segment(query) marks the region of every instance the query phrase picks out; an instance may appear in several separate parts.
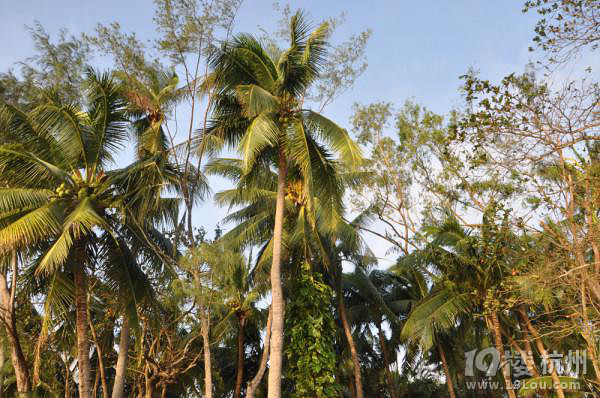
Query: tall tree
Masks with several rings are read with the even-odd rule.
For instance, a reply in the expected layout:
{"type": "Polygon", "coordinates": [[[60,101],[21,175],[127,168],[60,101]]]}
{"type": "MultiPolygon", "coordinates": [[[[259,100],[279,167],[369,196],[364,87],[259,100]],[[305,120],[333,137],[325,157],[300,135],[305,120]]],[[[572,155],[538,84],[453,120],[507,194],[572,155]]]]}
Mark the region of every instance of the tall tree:
{"type": "Polygon", "coordinates": [[[243,167],[245,174],[259,165],[258,160],[268,154],[273,154],[278,172],[275,220],[273,235],[271,275],[271,286],[273,318],[271,336],[269,382],[269,397],[281,397],[281,386],[284,315],[284,299],[281,280],[282,240],[285,205],[286,180],[289,164],[294,165],[301,171],[307,192],[312,192],[313,172],[312,168],[311,145],[316,142],[312,137],[318,137],[340,155],[340,160],[356,166],[361,160],[360,151],[344,130],[328,119],[318,113],[302,108],[302,97],[316,78],[325,56],[325,36],[328,24],[324,24],[311,33],[302,13],[297,13],[290,21],[290,48],[274,57],[269,56],[259,41],[249,35],[239,35],[215,51],[213,58],[214,82],[218,90],[212,124],[204,134],[229,145],[237,145],[243,159],[243,167]]]}
{"type": "MultiPolygon", "coordinates": [[[[1,179],[8,182],[9,188],[3,189],[0,198],[3,223],[0,233],[0,240],[3,251],[40,249],[35,264],[37,274],[41,276],[52,275],[63,271],[73,279],[76,322],[80,397],[89,397],[92,389],[88,331],[88,267],[102,267],[106,282],[113,287],[131,285],[135,264],[126,242],[125,229],[145,242],[149,242],[142,227],[135,222],[124,198],[135,194],[119,184],[127,170],[108,171],[114,152],[124,145],[127,138],[127,123],[125,103],[118,86],[109,74],[99,74],[89,70],[85,82],[88,105],[85,110],[51,97],[27,114],[5,103],[2,107],[2,116],[7,119],[3,125],[10,126],[9,133],[19,137],[19,143],[3,144],[0,148],[0,167],[1,179]]],[[[143,280],[138,273],[136,279],[143,280]]]]}

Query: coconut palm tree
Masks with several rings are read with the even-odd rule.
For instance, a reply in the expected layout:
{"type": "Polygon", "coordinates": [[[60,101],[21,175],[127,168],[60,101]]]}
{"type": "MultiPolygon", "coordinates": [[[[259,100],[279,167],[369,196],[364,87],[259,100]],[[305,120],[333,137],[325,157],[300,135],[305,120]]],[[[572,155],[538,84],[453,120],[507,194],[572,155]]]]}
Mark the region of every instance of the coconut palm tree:
{"type": "MultiPolygon", "coordinates": [[[[296,169],[290,168],[286,190],[286,217],[284,225],[285,245],[287,249],[286,262],[290,267],[285,274],[288,277],[298,272],[301,265],[308,261],[316,271],[326,273],[334,291],[340,292],[343,256],[365,257],[368,250],[359,235],[356,228],[344,221],[341,215],[344,211],[342,200],[344,190],[352,186],[364,175],[360,173],[343,173],[337,169],[336,164],[328,162],[326,156],[322,156],[323,163],[315,162],[314,168],[328,171],[317,174],[313,199],[314,227],[309,218],[309,201],[303,187],[301,173],[296,169]]],[[[243,171],[243,162],[238,159],[215,159],[205,167],[207,173],[226,177],[238,184],[235,188],[217,193],[215,197],[218,203],[239,209],[224,220],[236,224],[223,238],[238,246],[260,246],[253,274],[254,279],[263,277],[267,263],[271,260],[272,234],[277,182],[277,174],[266,168],[256,168],[246,175],[243,171]]],[[[345,335],[352,354],[356,389],[358,398],[362,396],[362,389],[360,379],[360,365],[347,320],[345,321],[345,335]]],[[[338,292],[341,318],[345,320],[343,299],[338,292]]]]}
{"type": "Polygon", "coordinates": [[[394,398],[398,395],[395,377],[390,371],[390,367],[395,360],[395,354],[392,358],[390,351],[390,345],[394,354],[399,343],[396,331],[400,328],[401,320],[405,318],[412,303],[413,299],[409,293],[409,286],[403,278],[388,271],[372,270],[365,269],[359,264],[353,272],[343,275],[343,287],[348,309],[348,317],[350,322],[362,330],[362,334],[371,334],[371,327],[374,327],[377,333],[374,337],[379,346],[379,350],[384,366],[384,372],[390,397],[394,398]],[[384,328],[384,321],[388,326],[392,331],[392,339],[388,341],[384,328]]]}
{"type": "MultiPolygon", "coordinates": [[[[421,305],[437,290],[435,286],[431,288],[431,281],[418,266],[426,266],[427,262],[420,252],[416,252],[401,258],[390,270],[396,274],[405,277],[411,281],[411,296],[413,300],[411,304],[409,320],[403,325],[401,333],[404,341],[408,342],[407,349],[414,343],[425,353],[435,349],[439,355],[442,365],[450,398],[456,397],[453,379],[448,365],[446,349],[443,344],[442,328],[448,330],[456,324],[448,324],[440,328],[443,317],[446,308],[452,308],[455,302],[447,295],[438,296],[438,301],[434,304],[438,307],[421,305]]],[[[451,315],[451,319],[455,321],[457,314],[451,315]]]]}
{"type": "MultiPolygon", "coordinates": [[[[251,277],[251,259],[246,257],[238,250],[227,248],[221,241],[213,244],[220,246],[214,254],[218,254],[219,267],[215,267],[216,273],[215,279],[220,288],[220,294],[228,311],[220,325],[233,318],[237,337],[237,352],[234,393],[233,398],[240,398],[244,377],[246,341],[245,343],[246,328],[249,322],[258,316],[259,312],[255,305],[264,294],[265,288],[264,283],[256,283],[257,279],[251,277]]],[[[215,329],[219,329],[219,324],[215,329]]]]}
{"type": "Polygon", "coordinates": [[[62,103],[53,96],[48,96],[45,101],[27,113],[2,104],[2,114],[15,140],[0,146],[0,179],[7,182],[7,188],[0,190],[0,247],[4,254],[16,250],[36,255],[35,274],[47,277],[61,271],[70,276],[74,284],[79,383],[79,396],[89,398],[91,393],[88,323],[88,266],[100,267],[107,283],[113,287],[133,284],[131,278],[136,263],[127,243],[129,236],[134,236],[161,252],[143,226],[138,223],[126,199],[136,195],[136,187],[120,184],[128,170],[109,171],[108,167],[114,160],[113,155],[126,143],[128,122],[126,104],[119,87],[108,73],[100,74],[88,69],[86,81],[87,108],[82,110],[73,105],[62,103]]]}
{"type": "Polygon", "coordinates": [[[325,59],[327,24],[323,24],[311,33],[303,14],[298,12],[290,20],[290,46],[287,50],[270,55],[258,40],[247,34],[239,35],[214,52],[211,62],[214,72],[212,79],[217,88],[211,125],[203,134],[206,141],[237,147],[242,157],[244,174],[266,163],[260,161],[268,154],[270,158],[266,165],[277,169],[277,191],[273,235],[271,272],[272,318],[270,365],[268,386],[270,398],[279,398],[281,394],[284,312],[284,299],[281,281],[282,242],[285,207],[286,181],[289,167],[295,167],[302,173],[304,186],[307,192],[312,192],[314,175],[313,162],[318,161],[316,147],[319,141],[325,144],[339,156],[339,160],[351,165],[357,165],[361,159],[360,151],[350,138],[346,131],[324,116],[303,107],[303,98],[310,86],[314,82],[325,59]]]}
{"type": "MultiPolygon", "coordinates": [[[[178,202],[177,198],[164,198],[164,192],[180,192],[178,167],[173,163],[168,139],[163,126],[166,120],[167,114],[181,97],[182,91],[177,87],[178,81],[177,75],[160,69],[146,67],[143,76],[134,76],[120,72],[115,73],[122,82],[124,96],[128,99],[127,112],[132,124],[132,130],[136,151],[136,161],[120,173],[121,179],[117,182],[126,191],[131,192],[131,196],[127,198],[128,205],[140,225],[147,229],[162,225],[166,221],[172,225],[176,217],[178,202]]],[[[124,386],[129,346],[130,322],[127,316],[123,315],[120,331],[119,350],[115,379],[111,398],[122,398],[124,386]]],[[[169,250],[168,255],[176,257],[177,253],[169,250]]],[[[143,243],[137,250],[143,250],[143,243]]],[[[178,260],[173,257],[173,263],[178,260]]]]}
{"type": "MultiPolygon", "coordinates": [[[[472,320],[482,314],[491,339],[503,362],[504,358],[504,340],[507,333],[507,325],[503,324],[501,318],[501,309],[515,310],[515,308],[501,308],[500,284],[514,271],[517,240],[505,223],[495,224],[490,210],[484,214],[479,234],[462,227],[456,218],[449,217],[438,224],[426,228],[431,241],[421,250],[412,254],[412,262],[421,262],[421,270],[426,270],[434,277],[431,289],[413,309],[403,328],[403,336],[408,340],[414,341],[426,349],[436,346],[446,374],[450,394],[454,395],[451,376],[448,370],[448,360],[442,344],[434,345],[437,339],[441,340],[453,330],[464,325],[463,317],[472,320]]],[[[557,397],[565,397],[557,371],[552,371],[552,379],[556,386],[557,397]]],[[[507,387],[511,386],[511,378],[508,369],[502,367],[502,376],[507,387]]],[[[507,395],[512,398],[516,396],[514,389],[507,388],[507,395]]],[[[547,355],[544,347],[540,346],[539,350],[541,355],[547,355]]]]}

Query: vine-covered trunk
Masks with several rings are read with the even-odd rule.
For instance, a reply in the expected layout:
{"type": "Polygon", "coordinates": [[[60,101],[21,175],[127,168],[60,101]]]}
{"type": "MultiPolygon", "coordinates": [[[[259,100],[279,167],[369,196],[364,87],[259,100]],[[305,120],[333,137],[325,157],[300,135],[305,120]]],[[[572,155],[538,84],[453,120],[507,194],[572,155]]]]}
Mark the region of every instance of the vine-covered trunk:
{"type": "Polygon", "coordinates": [[[237,364],[236,381],[234,394],[234,398],[239,398],[241,394],[241,389],[243,380],[244,368],[244,350],[245,352],[244,340],[245,326],[246,320],[244,316],[240,316],[238,323],[239,323],[237,341],[237,364]]]}
{"type": "Polygon", "coordinates": [[[78,366],[78,373],[79,381],[78,385],[80,398],[91,398],[92,389],[91,380],[91,370],[89,354],[90,349],[88,335],[87,302],[87,282],[84,268],[82,264],[76,264],[74,268],[75,305],[76,309],[76,332],[77,344],[78,366]]]}
{"type": "Polygon", "coordinates": [[[119,342],[119,350],[116,368],[115,379],[112,392],[112,398],[123,398],[124,387],[126,374],[130,337],[129,334],[130,333],[129,318],[125,315],[123,315],[123,321],[120,333],[119,342]]]}
{"type": "Polygon", "coordinates": [[[285,184],[287,172],[287,164],[284,151],[280,148],[279,155],[279,162],[277,196],[276,200],[275,223],[273,237],[273,253],[272,264],[270,273],[271,285],[273,318],[272,322],[270,356],[268,380],[268,398],[281,398],[281,385],[283,354],[284,328],[284,315],[285,307],[281,277],[281,257],[283,226],[283,222],[285,207],[285,184]]]}
{"type": "Polygon", "coordinates": [[[271,330],[272,318],[272,308],[269,308],[269,310],[266,328],[266,333],[264,343],[263,351],[261,359],[257,373],[255,376],[248,384],[246,392],[246,398],[254,398],[254,393],[256,389],[260,383],[264,374],[266,370],[267,362],[269,357],[270,343],[271,330]]]}
{"type": "Polygon", "coordinates": [[[18,257],[16,252],[12,252],[11,265],[12,279],[9,287],[6,275],[0,271],[0,297],[2,310],[0,316],[2,316],[6,331],[7,339],[11,353],[11,360],[15,374],[17,389],[19,395],[26,396],[31,393],[32,389],[28,365],[22,350],[16,324],[15,309],[16,287],[16,280],[18,272],[18,257]]]}
{"type": "Polygon", "coordinates": [[[448,391],[450,398],[456,398],[456,394],[455,393],[452,379],[447,360],[445,352],[440,342],[437,346],[439,354],[442,361],[443,369],[445,374],[448,391]]]}
{"type": "MultiPolygon", "coordinates": [[[[500,364],[504,364],[505,360],[504,351],[504,347],[501,334],[500,323],[496,312],[492,312],[492,313],[489,317],[491,322],[492,330],[493,335],[496,348],[499,353],[500,357],[500,364]]],[[[510,370],[507,366],[502,366],[501,370],[505,384],[507,393],[510,398],[516,398],[516,395],[511,383],[510,370]]]]}
{"type": "Polygon", "coordinates": [[[212,398],[212,366],[211,361],[210,338],[210,315],[207,308],[202,309],[201,322],[201,330],[203,342],[204,361],[205,391],[205,398],[212,398]]]}
{"type": "Polygon", "coordinates": [[[363,398],[363,391],[361,373],[360,363],[357,350],[353,338],[347,317],[346,309],[342,294],[341,293],[341,288],[338,282],[338,307],[344,332],[350,350],[354,371],[354,382],[356,390],[355,398],[363,398]]]}

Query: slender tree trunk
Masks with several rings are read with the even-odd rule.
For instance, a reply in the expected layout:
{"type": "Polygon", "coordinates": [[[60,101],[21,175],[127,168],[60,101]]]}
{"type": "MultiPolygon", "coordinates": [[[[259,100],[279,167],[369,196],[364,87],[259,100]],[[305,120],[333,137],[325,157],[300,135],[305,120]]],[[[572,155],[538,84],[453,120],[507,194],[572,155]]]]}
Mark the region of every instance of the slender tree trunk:
{"type": "Polygon", "coordinates": [[[147,377],[145,381],[145,398],[153,398],[154,388],[153,378],[151,377],[147,377]]]}
{"type": "Polygon", "coordinates": [[[29,372],[29,368],[22,350],[16,324],[15,310],[16,292],[16,284],[18,272],[18,260],[17,253],[13,251],[11,259],[11,267],[12,277],[10,287],[5,273],[0,272],[0,297],[1,303],[0,316],[5,327],[7,336],[7,340],[11,351],[11,359],[15,373],[17,389],[19,395],[24,396],[31,393],[32,387],[29,372]]]}
{"type": "Polygon", "coordinates": [[[78,353],[78,375],[79,381],[78,385],[79,393],[79,398],[91,398],[92,387],[91,386],[91,370],[89,354],[88,324],[87,313],[87,284],[85,272],[83,264],[77,264],[74,268],[75,301],[76,313],[77,355],[78,353]]]}
{"type": "Polygon", "coordinates": [[[528,362],[530,362],[532,370],[531,371],[533,376],[538,377],[540,376],[535,363],[533,359],[533,349],[531,345],[530,338],[526,325],[521,322],[519,322],[523,338],[528,362]]]}
{"type": "Polygon", "coordinates": [[[596,381],[600,384],[600,364],[597,357],[595,340],[590,321],[587,308],[588,304],[587,294],[586,287],[586,277],[581,282],[580,290],[582,311],[583,325],[582,335],[587,344],[588,348],[588,354],[590,358],[590,362],[592,363],[594,370],[596,381]]]}
{"type": "Polygon", "coordinates": [[[343,328],[350,351],[354,370],[354,382],[356,389],[356,398],[363,398],[363,388],[362,383],[360,363],[357,350],[353,338],[347,317],[346,309],[340,285],[338,283],[338,307],[343,328]]]}
{"type": "Polygon", "coordinates": [[[273,252],[272,265],[270,273],[271,285],[273,319],[272,324],[268,384],[268,398],[281,398],[281,387],[283,352],[284,330],[284,317],[285,305],[282,287],[281,274],[281,256],[282,246],[283,224],[285,209],[285,184],[287,173],[287,164],[283,149],[280,149],[279,154],[278,186],[276,204],[274,233],[273,236],[273,252]]]}
{"type": "Polygon", "coordinates": [[[70,378],[71,378],[69,365],[67,360],[64,361],[65,367],[65,383],[64,398],[70,398],[70,386],[71,382],[70,378]]]}
{"type": "Polygon", "coordinates": [[[440,357],[441,358],[444,371],[446,379],[446,382],[450,398],[456,398],[456,396],[451,375],[448,364],[445,352],[441,344],[439,343],[438,342],[437,346],[440,357]]]}
{"type": "Polygon", "coordinates": [[[96,377],[96,381],[94,387],[94,391],[93,396],[96,397],[97,384],[100,382],[102,389],[102,398],[108,398],[109,394],[104,364],[104,360],[102,348],[98,342],[98,341],[94,325],[93,325],[91,316],[88,305],[87,314],[90,331],[92,336],[93,342],[96,348],[98,359],[98,368],[96,377]]]}
{"type": "Polygon", "coordinates": [[[209,337],[210,333],[210,315],[207,308],[202,309],[201,330],[203,341],[204,360],[205,382],[205,398],[212,398],[212,371],[211,358],[210,341],[209,337]]]}
{"type": "Polygon", "coordinates": [[[353,375],[349,377],[350,384],[349,382],[349,390],[351,398],[356,398],[356,389],[354,375],[353,375]]]}
{"type": "Polygon", "coordinates": [[[564,391],[561,386],[559,377],[555,367],[552,363],[547,351],[544,346],[540,336],[537,330],[530,321],[529,317],[526,312],[523,308],[519,308],[518,311],[529,331],[533,337],[534,343],[545,361],[548,365],[551,371],[551,377],[554,384],[554,389],[556,392],[558,398],[565,398],[564,391]]]}
{"type": "Polygon", "coordinates": [[[112,398],[123,398],[124,387],[125,383],[130,338],[129,333],[130,333],[129,318],[125,315],[123,315],[123,321],[120,333],[119,344],[119,350],[116,369],[115,379],[112,392],[112,398]]]}
{"type": "Polygon", "coordinates": [[[396,394],[395,387],[393,382],[392,375],[389,368],[390,365],[389,356],[386,345],[386,341],[385,336],[381,327],[381,325],[378,325],[378,333],[379,341],[383,356],[386,376],[387,381],[388,385],[388,388],[391,398],[396,398],[396,394]]]}
{"type": "Polygon", "coordinates": [[[97,390],[100,378],[100,373],[97,371],[96,370],[95,377],[95,378],[93,386],[92,395],[93,397],[97,397],[97,390]]]}
{"type": "Polygon", "coordinates": [[[161,398],[166,398],[167,394],[167,386],[166,384],[162,386],[161,393],[161,398]]]}
{"type": "Polygon", "coordinates": [[[272,321],[272,310],[270,307],[268,317],[266,328],[266,333],[264,341],[263,353],[262,354],[261,359],[257,373],[255,376],[248,384],[246,392],[246,398],[254,398],[254,393],[261,381],[265,372],[269,356],[270,346],[271,327],[272,321]]]}
{"type": "MultiPolygon", "coordinates": [[[[4,368],[6,358],[5,357],[6,353],[5,352],[5,341],[2,339],[0,339],[0,369],[4,368]]],[[[4,376],[1,372],[0,375],[0,398],[5,398],[4,389],[4,376]]]]}
{"type": "Polygon", "coordinates": [[[530,354],[528,354],[525,350],[520,347],[516,341],[509,336],[508,337],[509,343],[520,355],[523,362],[526,366],[531,375],[536,378],[540,376],[535,366],[533,359],[530,354]]]}
{"type": "MultiPolygon", "coordinates": [[[[500,357],[500,363],[503,364],[505,363],[504,349],[504,345],[502,341],[501,331],[500,327],[500,323],[496,312],[492,312],[490,316],[492,331],[496,348],[498,350],[500,357]]],[[[516,398],[515,392],[512,386],[510,374],[510,368],[504,364],[501,369],[505,384],[507,393],[510,398],[516,398]]]]}
{"type": "Polygon", "coordinates": [[[245,325],[246,321],[244,314],[239,319],[239,323],[237,341],[237,364],[236,381],[234,394],[234,398],[239,398],[241,394],[241,389],[243,380],[244,368],[244,355],[245,351],[244,338],[245,325]]]}

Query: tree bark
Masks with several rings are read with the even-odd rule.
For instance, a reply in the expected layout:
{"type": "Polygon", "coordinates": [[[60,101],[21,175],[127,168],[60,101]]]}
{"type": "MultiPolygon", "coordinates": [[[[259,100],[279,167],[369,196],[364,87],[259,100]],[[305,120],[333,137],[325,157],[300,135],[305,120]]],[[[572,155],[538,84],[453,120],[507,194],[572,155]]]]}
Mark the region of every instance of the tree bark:
{"type": "Polygon", "coordinates": [[[239,398],[241,395],[241,389],[243,380],[244,368],[244,352],[245,354],[244,338],[245,326],[246,320],[243,314],[239,319],[239,323],[237,341],[237,364],[236,381],[234,394],[234,398],[239,398]]]}
{"type": "Polygon", "coordinates": [[[119,342],[119,350],[116,369],[115,379],[112,392],[112,398],[123,398],[124,387],[125,383],[130,337],[130,333],[129,318],[125,315],[123,315],[123,321],[120,333],[119,342]]]}
{"type": "Polygon", "coordinates": [[[360,363],[357,350],[355,345],[347,317],[346,309],[345,305],[341,291],[341,287],[338,286],[338,307],[345,335],[348,345],[350,349],[354,370],[354,382],[356,389],[356,398],[363,398],[363,388],[362,383],[360,363]]]}
{"type": "Polygon", "coordinates": [[[388,388],[391,398],[396,398],[396,392],[391,373],[389,368],[390,364],[389,357],[385,342],[386,342],[384,334],[380,324],[378,327],[378,333],[379,341],[383,356],[386,376],[387,381],[388,385],[388,388]]]}
{"type": "Polygon", "coordinates": [[[267,362],[269,357],[270,343],[271,330],[272,318],[272,310],[273,309],[269,308],[268,321],[267,319],[266,332],[262,356],[257,373],[255,376],[248,384],[246,392],[246,398],[254,398],[254,394],[256,389],[260,383],[266,370],[267,362]]]}
{"type": "Polygon", "coordinates": [[[450,398],[456,398],[456,396],[451,375],[450,372],[445,352],[441,344],[438,343],[437,347],[441,358],[444,371],[446,379],[446,382],[450,398]]]}
{"type": "Polygon", "coordinates": [[[78,386],[80,398],[91,398],[91,370],[89,354],[88,324],[87,313],[87,284],[85,272],[82,264],[76,264],[73,271],[74,273],[75,297],[76,317],[77,348],[78,360],[78,375],[79,381],[78,386]]]}
{"type": "Polygon", "coordinates": [[[283,353],[284,329],[284,319],[285,305],[282,287],[281,274],[281,256],[282,246],[283,224],[285,209],[285,194],[287,170],[287,164],[283,147],[279,152],[278,183],[275,216],[275,222],[273,238],[273,252],[272,265],[270,273],[271,285],[273,319],[272,324],[268,384],[268,398],[281,398],[281,386],[283,353]]]}
{"type": "Polygon", "coordinates": [[[205,382],[205,398],[212,398],[212,374],[211,355],[209,333],[210,335],[210,315],[207,308],[203,308],[201,318],[201,330],[203,341],[204,360],[205,382]]]}
{"type": "Polygon", "coordinates": [[[29,372],[29,368],[21,347],[20,341],[16,324],[15,308],[16,294],[16,284],[18,272],[18,257],[16,252],[12,252],[11,267],[12,277],[10,287],[8,284],[7,278],[5,274],[0,272],[0,288],[1,310],[0,317],[6,329],[7,339],[11,352],[11,359],[15,373],[17,389],[19,395],[26,396],[32,391],[32,387],[29,372]]]}
{"type": "Polygon", "coordinates": [[[499,319],[496,312],[492,312],[490,316],[491,323],[492,327],[492,332],[496,348],[498,350],[500,357],[500,364],[503,365],[501,369],[505,384],[507,393],[510,398],[516,398],[515,392],[512,386],[510,374],[510,368],[505,365],[504,346],[502,339],[499,319]]]}

